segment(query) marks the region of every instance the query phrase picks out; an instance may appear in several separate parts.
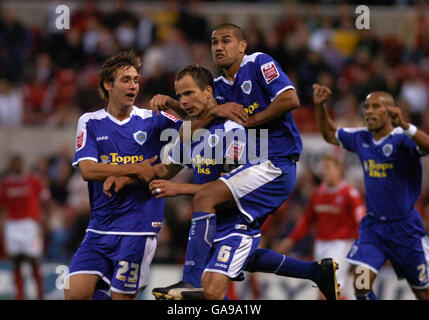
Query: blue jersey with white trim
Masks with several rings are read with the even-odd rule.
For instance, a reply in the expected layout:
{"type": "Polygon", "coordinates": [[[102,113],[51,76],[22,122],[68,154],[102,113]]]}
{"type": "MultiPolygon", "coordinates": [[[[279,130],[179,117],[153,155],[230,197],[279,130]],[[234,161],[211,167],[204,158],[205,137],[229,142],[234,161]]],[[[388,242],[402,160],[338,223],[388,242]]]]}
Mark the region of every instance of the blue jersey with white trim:
{"type": "MultiPolygon", "coordinates": [[[[223,75],[215,79],[214,90],[214,94],[217,101],[220,104],[227,102],[235,102],[244,105],[245,109],[250,116],[266,109],[271,102],[280,94],[286,90],[295,89],[288,77],[283,71],[280,66],[273,58],[266,54],[259,52],[244,56],[239,70],[237,73],[233,82],[226,79],[223,75]]],[[[287,112],[286,114],[260,126],[260,129],[268,129],[268,159],[272,161],[276,166],[281,168],[284,163],[287,156],[293,154],[300,154],[302,150],[302,141],[291,112],[287,112]]]]}
{"type": "Polygon", "coordinates": [[[354,152],[358,155],[364,172],[364,178],[366,193],[366,200],[368,215],[373,217],[381,221],[393,221],[403,219],[409,217],[414,209],[415,203],[419,196],[421,191],[422,169],[420,157],[423,155],[419,152],[418,147],[412,139],[405,135],[403,129],[398,127],[391,131],[389,135],[377,141],[374,140],[371,132],[366,128],[339,128],[336,133],[337,139],[346,150],[354,152]]]}
{"type": "MultiPolygon", "coordinates": [[[[162,112],[158,115],[149,110],[138,108],[134,106],[129,118],[119,121],[103,109],[82,115],[78,122],[76,142],[76,150],[73,165],[77,165],[81,160],[91,160],[96,162],[117,165],[141,162],[154,156],[159,155],[162,148],[169,141],[159,141],[162,130],[169,128],[179,131],[182,121],[169,114],[162,112]]],[[[91,213],[88,231],[110,234],[155,234],[159,232],[163,220],[164,206],[164,200],[153,197],[146,185],[129,185],[117,193],[113,192],[111,199],[103,193],[103,181],[89,181],[88,185],[91,213]]]]}
{"type": "MultiPolygon", "coordinates": [[[[230,120],[226,121],[215,121],[208,127],[205,135],[190,144],[190,149],[186,150],[186,146],[182,143],[176,142],[170,155],[170,159],[175,163],[193,169],[193,182],[196,184],[205,184],[216,180],[233,167],[232,162],[235,162],[235,166],[249,162],[248,157],[248,145],[252,145],[251,139],[248,138],[247,131],[244,127],[230,120]]],[[[234,207],[232,208],[218,210],[216,213],[217,224],[216,233],[216,238],[224,237],[231,234],[231,229],[238,233],[250,235],[255,235],[260,233],[259,227],[254,223],[249,223],[245,216],[240,212],[238,208],[234,207]]]]}

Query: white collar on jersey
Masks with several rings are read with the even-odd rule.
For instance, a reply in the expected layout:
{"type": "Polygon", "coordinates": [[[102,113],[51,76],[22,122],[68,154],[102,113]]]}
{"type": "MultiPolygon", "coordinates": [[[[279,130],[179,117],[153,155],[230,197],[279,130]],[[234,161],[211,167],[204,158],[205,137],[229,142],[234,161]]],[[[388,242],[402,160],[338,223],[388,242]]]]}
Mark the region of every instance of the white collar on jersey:
{"type": "MultiPolygon", "coordinates": [[[[254,62],[257,56],[263,53],[259,52],[255,52],[255,53],[248,55],[244,55],[240,65],[240,68],[250,62],[254,62]]],[[[229,80],[222,74],[222,75],[215,79],[216,80],[220,79],[224,82],[230,85],[234,85],[234,81],[229,80]]],[[[237,72],[234,76],[234,79],[235,81],[236,75],[239,73],[237,72]]]]}
{"type": "Polygon", "coordinates": [[[402,128],[398,127],[395,128],[385,136],[379,139],[380,140],[375,140],[373,136],[372,135],[372,140],[375,145],[379,145],[383,143],[390,135],[401,134],[404,132],[402,128]]]}
{"type": "Polygon", "coordinates": [[[123,125],[127,123],[131,120],[132,116],[136,114],[136,109],[137,107],[133,105],[131,113],[130,113],[129,117],[121,121],[122,120],[119,120],[109,113],[104,109],[104,111],[111,120],[115,123],[119,125],[123,125]]]}

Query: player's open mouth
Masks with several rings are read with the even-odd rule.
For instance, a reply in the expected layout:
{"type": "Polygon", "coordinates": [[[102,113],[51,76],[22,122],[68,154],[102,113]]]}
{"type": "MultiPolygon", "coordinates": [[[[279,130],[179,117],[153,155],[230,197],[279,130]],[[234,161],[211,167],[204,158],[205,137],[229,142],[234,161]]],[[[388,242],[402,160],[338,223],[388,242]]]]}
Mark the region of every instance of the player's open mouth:
{"type": "Polygon", "coordinates": [[[135,96],[135,94],[133,93],[127,93],[126,96],[132,98],[136,97],[135,96]]]}
{"type": "Polygon", "coordinates": [[[376,119],[372,117],[368,117],[367,116],[366,121],[368,124],[376,122],[376,119]]]}

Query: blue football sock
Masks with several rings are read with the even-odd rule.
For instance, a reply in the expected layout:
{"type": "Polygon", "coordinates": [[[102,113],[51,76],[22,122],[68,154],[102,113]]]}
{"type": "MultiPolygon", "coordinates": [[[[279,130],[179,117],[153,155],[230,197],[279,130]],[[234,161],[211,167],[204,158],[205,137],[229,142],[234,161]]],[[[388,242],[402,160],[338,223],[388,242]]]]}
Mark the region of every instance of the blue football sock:
{"type": "Polygon", "coordinates": [[[356,299],[359,300],[378,300],[378,299],[374,292],[373,291],[372,289],[371,291],[366,294],[360,295],[359,295],[355,293],[356,299]]]}
{"type": "Polygon", "coordinates": [[[301,260],[283,255],[279,253],[269,249],[258,248],[252,256],[246,267],[246,271],[255,272],[276,273],[274,274],[295,278],[308,279],[318,283],[320,280],[322,275],[317,262],[312,262],[301,260]]]}
{"type": "Polygon", "coordinates": [[[192,221],[188,241],[185,259],[185,264],[183,270],[183,275],[182,280],[187,283],[199,288],[202,287],[201,278],[209,256],[216,228],[216,223],[215,214],[204,212],[194,212],[192,215],[192,221]]]}

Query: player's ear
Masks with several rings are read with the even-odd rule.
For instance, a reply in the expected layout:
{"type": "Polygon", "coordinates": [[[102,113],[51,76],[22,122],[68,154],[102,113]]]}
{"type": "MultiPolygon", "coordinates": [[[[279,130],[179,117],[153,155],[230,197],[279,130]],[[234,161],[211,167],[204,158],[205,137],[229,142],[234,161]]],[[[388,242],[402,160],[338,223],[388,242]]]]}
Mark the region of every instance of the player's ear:
{"type": "Polygon", "coordinates": [[[204,91],[206,94],[207,98],[211,98],[209,97],[213,96],[213,88],[210,86],[206,86],[206,89],[205,87],[204,91]]]}
{"type": "Polygon", "coordinates": [[[104,88],[108,91],[110,91],[112,88],[113,84],[112,82],[104,81],[103,84],[104,88]]]}
{"type": "Polygon", "coordinates": [[[247,46],[247,44],[248,44],[246,40],[241,40],[239,44],[239,52],[240,54],[244,54],[246,50],[247,46]]]}

